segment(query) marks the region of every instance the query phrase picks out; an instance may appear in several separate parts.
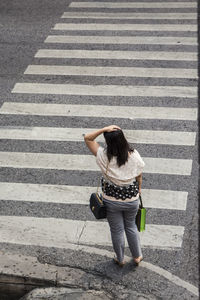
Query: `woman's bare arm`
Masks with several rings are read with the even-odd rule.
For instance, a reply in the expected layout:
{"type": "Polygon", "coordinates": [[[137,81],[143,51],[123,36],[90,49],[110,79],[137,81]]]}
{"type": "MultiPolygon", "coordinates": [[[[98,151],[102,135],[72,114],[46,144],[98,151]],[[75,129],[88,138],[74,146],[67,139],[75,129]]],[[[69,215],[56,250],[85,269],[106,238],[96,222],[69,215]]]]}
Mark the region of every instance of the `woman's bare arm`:
{"type": "Polygon", "coordinates": [[[136,177],[136,181],[138,182],[139,186],[139,194],[141,194],[142,178],[142,172],[140,175],[136,177]]]}

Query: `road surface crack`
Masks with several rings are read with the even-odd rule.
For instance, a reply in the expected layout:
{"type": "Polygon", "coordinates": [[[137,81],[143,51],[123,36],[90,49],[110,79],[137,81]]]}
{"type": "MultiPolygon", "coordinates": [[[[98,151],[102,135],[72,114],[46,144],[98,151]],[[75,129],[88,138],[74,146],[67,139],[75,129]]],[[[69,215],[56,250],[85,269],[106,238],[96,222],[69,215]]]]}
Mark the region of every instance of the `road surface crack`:
{"type": "Polygon", "coordinates": [[[80,240],[84,230],[86,226],[86,221],[85,221],[79,236],[78,239],[77,245],[78,244],[79,245],[80,244],[80,240]]]}

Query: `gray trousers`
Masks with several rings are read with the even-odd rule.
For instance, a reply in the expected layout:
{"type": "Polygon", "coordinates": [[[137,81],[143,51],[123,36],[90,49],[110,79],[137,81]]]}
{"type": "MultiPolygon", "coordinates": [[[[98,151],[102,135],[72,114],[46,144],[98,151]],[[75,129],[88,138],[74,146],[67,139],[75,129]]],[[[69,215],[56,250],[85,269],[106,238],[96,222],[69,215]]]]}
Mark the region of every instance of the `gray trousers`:
{"type": "Polygon", "coordinates": [[[139,204],[139,199],[129,202],[121,202],[104,199],[104,202],[106,206],[107,212],[107,218],[110,228],[112,241],[114,250],[116,254],[118,261],[121,262],[124,260],[124,250],[125,246],[124,231],[125,231],[129,247],[133,258],[136,258],[142,255],[140,243],[139,234],[135,222],[135,218],[138,210],[139,204]]]}

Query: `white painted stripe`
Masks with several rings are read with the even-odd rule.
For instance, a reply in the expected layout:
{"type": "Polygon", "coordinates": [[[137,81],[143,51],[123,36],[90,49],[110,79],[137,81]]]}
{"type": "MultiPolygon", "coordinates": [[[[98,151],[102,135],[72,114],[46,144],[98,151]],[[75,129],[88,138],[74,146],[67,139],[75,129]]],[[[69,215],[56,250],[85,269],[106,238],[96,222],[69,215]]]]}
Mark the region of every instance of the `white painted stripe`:
{"type": "Polygon", "coordinates": [[[93,31],[99,31],[97,30],[106,31],[110,30],[117,31],[124,31],[128,30],[133,31],[184,31],[190,32],[195,31],[196,33],[197,29],[197,25],[185,24],[121,24],[99,23],[81,23],[81,25],[76,23],[58,23],[52,28],[55,30],[71,30],[82,31],[86,30],[93,31]]]}
{"type": "MultiPolygon", "coordinates": [[[[100,171],[95,161],[95,158],[91,155],[82,155],[60,154],[38,153],[11,152],[10,152],[0,152],[0,167],[27,168],[49,169],[66,170],[96,171],[100,171]]],[[[183,175],[191,175],[192,164],[192,160],[188,159],[177,159],[159,158],[155,158],[145,157],[144,160],[146,165],[144,171],[145,173],[183,175]]]]}
{"type": "MultiPolygon", "coordinates": [[[[141,244],[143,247],[160,248],[166,248],[170,247],[174,248],[177,247],[181,247],[184,231],[184,226],[160,225],[146,224],[146,230],[140,234],[141,244]]],[[[109,227],[107,222],[103,222],[101,225],[101,230],[99,230],[100,223],[96,222],[86,221],[85,228],[82,233],[81,237],[79,241],[80,244],[88,244],[86,245],[96,244],[104,246],[111,246],[110,236],[110,232],[109,227]]],[[[126,244],[127,247],[127,241],[126,244]]]]}
{"type": "Polygon", "coordinates": [[[64,84],[57,84],[35,83],[16,83],[11,93],[43,94],[72,95],[85,95],[108,96],[134,96],[169,97],[186,97],[190,98],[197,97],[197,87],[181,86],[143,86],[103,85],[96,85],[64,84]]]}
{"type": "Polygon", "coordinates": [[[179,120],[197,120],[197,108],[186,108],[168,107],[164,107],[126,106],[115,106],[93,105],[60,104],[36,103],[5,102],[4,102],[0,109],[0,114],[35,115],[60,116],[70,116],[91,117],[112,118],[126,118],[135,120],[136,119],[156,119],[179,120]],[[106,110],[106,115],[104,114],[106,110]]]}
{"type": "Polygon", "coordinates": [[[188,2],[182,1],[184,2],[179,2],[173,1],[175,2],[160,2],[162,3],[156,2],[120,2],[102,2],[97,1],[93,2],[71,2],[69,6],[69,7],[88,8],[196,8],[198,3],[194,2],[188,2]]]}
{"type": "MultiPolygon", "coordinates": [[[[158,265],[154,265],[148,262],[144,262],[144,261],[140,263],[140,267],[142,265],[143,267],[148,269],[162,276],[168,280],[172,282],[176,285],[181,287],[187,290],[193,294],[197,296],[199,296],[199,292],[198,287],[196,287],[190,283],[181,279],[181,278],[160,267],[158,265]],[[142,264],[143,262],[143,266],[142,264]]],[[[88,252],[92,253],[94,256],[94,253],[90,247],[88,247],[88,252]]],[[[80,246],[79,251],[81,250],[81,247],[80,246]]],[[[84,251],[83,249],[82,247],[82,251],[84,251]]],[[[181,274],[180,275],[181,277],[181,274]]]]}
{"type": "Polygon", "coordinates": [[[160,68],[148,68],[126,67],[116,67],[94,66],[75,66],[45,65],[29,65],[23,74],[42,75],[54,75],[67,76],[65,75],[72,76],[94,76],[117,77],[151,77],[156,78],[154,77],[163,78],[197,78],[197,71],[196,69],[160,68]]]}
{"type": "Polygon", "coordinates": [[[39,49],[34,57],[41,58],[69,58],[92,59],[113,59],[118,60],[116,59],[134,60],[138,59],[143,60],[166,60],[187,61],[197,61],[197,53],[193,52],[177,52],[155,51],[115,51],[93,50],[67,50],[61,49],[63,50],[55,49],[39,49]]]}
{"type": "Polygon", "coordinates": [[[46,38],[45,43],[71,43],[80,44],[84,43],[89,44],[143,44],[141,45],[146,44],[169,45],[197,45],[197,38],[195,37],[172,37],[150,36],[144,36],[146,37],[138,36],[79,36],[55,35],[51,35],[46,38]]]}
{"type": "MultiPolygon", "coordinates": [[[[10,182],[0,182],[0,200],[6,200],[40,202],[44,202],[72,204],[76,204],[89,205],[89,197],[91,193],[96,192],[96,187],[80,186],[55,185],[43,184],[10,183],[10,182]]],[[[143,200],[145,207],[152,208],[164,209],[181,210],[186,210],[187,201],[188,193],[183,191],[160,190],[148,189],[143,189],[142,192],[143,200]]]]}
{"type": "MultiPolygon", "coordinates": [[[[49,247],[60,247],[65,248],[66,243],[93,245],[110,246],[112,245],[111,240],[109,226],[107,222],[86,221],[80,221],[50,218],[42,218],[11,216],[1,216],[0,221],[0,243],[13,243],[27,245],[33,245],[49,247]],[[101,230],[98,229],[101,225],[101,230]]],[[[174,248],[181,247],[185,227],[179,226],[146,224],[146,232],[140,233],[141,245],[144,247],[152,247],[165,249],[168,248],[174,248]]]]}
{"type": "Polygon", "coordinates": [[[118,12],[114,13],[104,12],[84,12],[86,11],[77,12],[69,11],[71,12],[66,12],[65,11],[61,18],[82,18],[107,19],[169,19],[169,20],[173,19],[177,20],[178,19],[184,19],[182,20],[189,19],[193,20],[197,19],[197,14],[195,13],[176,13],[178,12],[172,13],[158,13],[160,12],[150,13],[141,12],[133,13],[135,12],[129,13],[124,13],[118,12]]]}
{"type": "MultiPolygon", "coordinates": [[[[36,140],[69,141],[83,141],[83,133],[88,133],[96,129],[84,128],[70,128],[48,127],[0,127],[0,139],[8,139],[31,140],[36,140]]],[[[124,130],[125,135],[130,143],[139,144],[137,143],[150,144],[178,145],[194,146],[195,144],[196,133],[194,132],[163,131],[143,130],[124,130]]],[[[103,136],[97,137],[97,141],[105,142],[103,136]]]]}
{"type": "Polygon", "coordinates": [[[151,208],[163,209],[182,210],[186,210],[188,193],[183,191],[160,190],[148,189],[142,189],[142,193],[143,201],[145,206],[151,208]]]}

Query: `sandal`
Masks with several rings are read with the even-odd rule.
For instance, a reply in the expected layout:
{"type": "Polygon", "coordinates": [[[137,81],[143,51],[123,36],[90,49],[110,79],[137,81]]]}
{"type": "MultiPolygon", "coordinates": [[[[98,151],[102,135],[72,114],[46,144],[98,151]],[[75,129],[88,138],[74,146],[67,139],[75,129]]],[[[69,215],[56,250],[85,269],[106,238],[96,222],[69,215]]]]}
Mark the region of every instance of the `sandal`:
{"type": "Polygon", "coordinates": [[[134,264],[137,266],[139,266],[139,264],[143,259],[142,255],[139,261],[135,261],[135,259],[132,260],[134,260],[134,264]]]}
{"type": "Polygon", "coordinates": [[[118,258],[113,258],[113,262],[118,265],[118,266],[122,268],[125,264],[124,260],[123,262],[120,262],[116,259],[118,258]]]}

